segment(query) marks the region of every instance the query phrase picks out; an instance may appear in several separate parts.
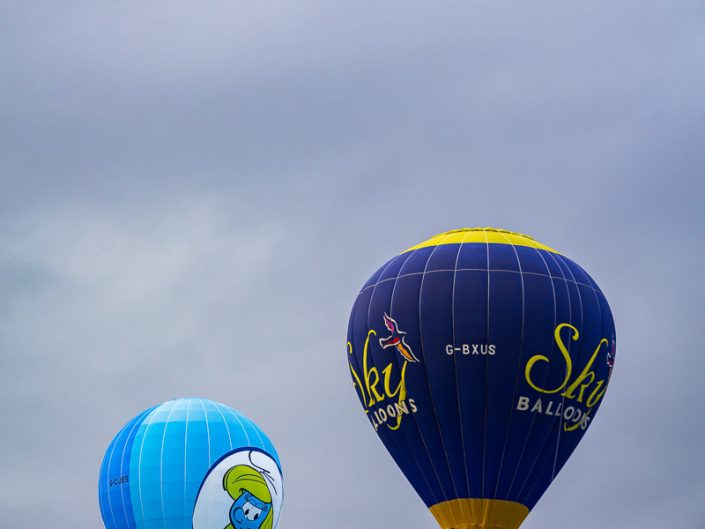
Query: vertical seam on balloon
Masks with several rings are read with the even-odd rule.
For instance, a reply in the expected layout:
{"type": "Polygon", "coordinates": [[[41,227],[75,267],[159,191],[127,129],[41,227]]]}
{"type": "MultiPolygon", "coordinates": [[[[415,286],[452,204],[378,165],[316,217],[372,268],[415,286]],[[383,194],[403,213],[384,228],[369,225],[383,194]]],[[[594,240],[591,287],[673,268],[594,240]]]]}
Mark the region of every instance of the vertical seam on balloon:
{"type": "Polygon", "coordinates": [[[251,441],[249,435],[244,427],[242,422],[238,416],[231,408],[227,407],[226,408],[229,412],[236,420],[240,426],[242,431],[245,436],[246,441],[248,446],[252,445],[251,444],[251,441]]]}
{"type": "MultiPolygon", "coordinates": [[[[469,468],[468,467],[468,455],[466,452],[466,447],[464,435],[464,427],[462,415],[462,404],[460,398],[460,383],[458,378],[457,357],[455,354],[456,332],[455,313],[455,302],[456,282],[460,257],[462,251],[463,245],[471,232],[467,232],[461,241],[456,257],[453,275],[452,306],[452,323],[453,333],[452,337],[454,350],[453,361],[456,389],[456,396],[458,404],[458,413],[462,447],[461,450],[463,457],[467,491],[467,496],[472,497],[472,491],[469,468]]],[[[465,513],[468,519],[477,519],[472,502],[469,508],[465,502],[459,504],[461,515],[460,519],[466,519],[465,513]]]]}
{"type": "MultiPolygon", "coordinates": [[[[546,436],[528,473],[522,485],[517,494],[520,497],[529,482],[529,478],[537,465],[546,446],[549,441],[551,434],[550,427],[546,436]]],[[[568,312],[569,312],[569,324],[572,326],[573,322],[572,303],[570,291],[569,281],[560,265],[553,254],[549,255],[553,259],[559,270],[566,288],[568,312]]],[[[565,402],[565,397],[561,394],[561,416],[559,416],[558,424],[557,428],[558,432],[557,440],[560,439],[560,433],[563,422],[563,409],[565,402]]],[[[572,343],[572,339],[568,344],[568,350],[569,356],[572,343]]],[[[530,491],[537,482],[538,481],[534,481],[533,485],[530,486],[530,491]]],[[[548,377],[548,369],[547,371],[546,377],[548,377]]]]}
{"type": "Polygon", "coordinates": [[[184,475],[183,496],[185,502],[187,495],[187,456],[188,452],[187,449],[189,422],[190,414],[190,410],[192,399],[187,399],[187,405],[185,425],[184,438],[184,475]]]}
{"type": "MultiPolygon", "coordinates": [[[[580,319],[581,323],[579,332],[582,333],[584,325],[584,312],[581,293],[579,285],[577,285],[575,277],[572,271],[563,258],[560,256],[562,262],[567,269],[571,276],[578,294],[578,298],[580,303],[580,312],[581,316],[580,319]]],[[[561,421],[561,427],[558,428],[558,432],[551,476],[551,483],[555,476],[555,470],[563,429],[563,421],[561,421]]],[[[582,345],[578,347],[578,352],[575,359],[577,365],[581,355],[582,345]]],[[[565,404],[565,395],[562,399],[563,404],[561,408],[562,412],[565,404]]],[[[569,343],[568,350],[570,354],[571,344],[572,346],[572,339],[569,343]]],[[[555,261],[557,259],[553,257],[555,261]]]]}
{"type": "MultiPolygon", "coordinates": [[[[559,257],[568,270],[573,280],[576,284],[576,288],[580,305],[581,320],[580,327],[580,333],[584,333],[584,310],[581,291],[580,293],[580,287],[577,283],[575,276],[569,265],[561,255],[559,257]]],[[[561,435],[563,428],[559,428],[559,433],[556,445],[556,449],[551,476],[551,483],[555,477],[556,473],[555,469],[556,469],[558,454],[560,445],[561,435]]],[[[584,339],[578,349],[576,357],[576,365],[579,363],[584,339]]]]}
{"type": "Polygon", "coordinates": [[[232,439],[228,423],[223,413],[222,412],[218,403],[213,403],[214,406],[218,412],[220,414],[227,432],[229,443],[229,450],[231,451],[233,450],[233,446],[232,439]]]}
{"type": "MultiPolygon", "coordinates": [[[[576,281],[577,287],[583,286],[588,287],[593,293],[595,297],[600,317],[601,327],[601,335],[603,335],[604,327],[603,315],[603,311],[602,306],[600,302],[600,295],[604,299],[606,299],[603,292],[599,288],[593,278],[581,267],[576,263],[571,261],[571,264],[581,270],[581,271],[585,276],[589,283],[588,284],[580,283],[576,281]]],[[[567,258],[563,258],[564,262],[565,262],[567,258]]],[[[574,274],[570,273],[575,278],[574,274]]]]}
{"type": "Polygon", "coordinates": [[[252,421],[248,419],[249,424],[252,426],[259,439],[259,447],[263,449],[265,448],[263,439],[261,435],[258,427],[252,423],[252,421]]]}
{"type": "Polygon", "coordinates": [[[522,297],[522,307],[521,330],[519,350],[515,370],[515,378],[509,412],[509,418],[505,433],[505,438],[497,474],[494,495],[496,498],[501,478],[512,422],[514,403],[516,398],[516,394],[519,378],[520,367],[524,351],[525,329],[525,313],[526,307],[524,277],[520,259],[516,248],[509,238],[504,234],[502,234],[512,248],[516,258],[519,271],[519,275],[521,283],[522,297]]]}
{"type": "MultiPolygon", "coordinates": [[[[580,301],[581,313],[581,332],[582,332],[584,317],[584,310],[582,302],[582,296],[579,289],[580,285],[591,287],[587,285],[577,282],[570,266],[566,261],[566,259],[561,256],[562,262],[568,270],[573,278],[573,280],[571,281],[566,280],[566,284],[569,282],[574,283],[578,292],[580,301]]],[[[554,466],[551,481],[552,482],[555,477],[555,463],[559,448],[560,436],[563,422],[561,419],[559,430],[559,435],[557,439],[556,450],[554,457],[554,466]]],[[[531,495],[537,485],[537,481],[527,490],[527,496],[531,495]]],[[[578,357],[582,356],[581,353],[585,343],[582,340],[577,353],[578,357]]]]}
{"type": "MultiPolygon", "coordinates": [[[[539,461],[542,453],[551,436],[551,427],[548,431],[532,464],[517,494],[519,498],[526,487],[530,477],[539,461]]],[[[569,313],[569,324],[573,324],[572,304],[571,300],[569,282],[563,270],[553,255],[550,255],[560,272],[566,289],[568,313],[569,313]]],[[[565,398],[562,395],[561,402],[561,416],[559,416],[557,426],[559,435],[562,424],[562,417],[565,398]]],[[[569,341],[568,350],[570,354],[571,343],[569,341]]],[[[549,369],[548,371],[547,369],[546,378],[548,378],[549,369]]]]}
{"type": "MultiPolygon", "coordinates": [[[[208,419],[208,413],[205,407],[205,404],[203,400],[199,400],[204,413],[207,434],[208,456],[208,468],[210,471],[211,465],[211,444],[210,431],[208,419]]],[[[210,502],[207,502],[206,507],[206,519],[209,520],[210,516],[210,502]]],[[[191,513],[191,519],[193,519],[193,510],[191,513]]],[[[195,509],[195,503],[194,505],[194,511],[195,509]]]]}
{"type": "MultiPolygon", "coordinates": [[[[132,433],[137,425],[141,424],[141,421],[139,419],[147,412],[143,412],[140,416],[137,417],[127,436],[125,444],[123,446],[120,463],[120,472],[121,476],[124,475],[123,470],[123,462],[125,449],[132,433]]],[[[121,489],[120,493],[120,497],[126,523],[129,525],[129,518],[127,514],[123,496],[123,492],[121,489]]],[[[117,525],[114,513],[112,513],[112,503],[110,497],[108,497],[113,521],[117,525]]],[[[129,423],[118,433],[118,439],[128,429],[129,423]]],[[[111,456],[111,463],[112,461],[112,454],[111,456]]]]}
{"type": "MultiPolygon", "coordinates": [[[[111,452],[108,460],[107,469],[108,479],[109,481],[110,468],[112,461],[113,456],[117,443],[122,435],[127,429],[127,424],[118,434],[118,436],[113,440],[111,452]]],[[[112,505],[112,501],[110,495],[109,486],[106,493],[108,500],[108,505],[112,520],[115,527],[117,524],[113,510],[112,505]]],[[[122,475],[122,465],[120,469],[122,475]]],[[[128,521],[126,518],[126,522],[128,521]]],[[[129,433],[128,438],[129,440],[129,433]]]]}
{"type": "MultiPolygon", "coordinates": [[[[206,407],[202,400],[197,401],[203,409],[203,417],[206,423],[206,434],[208,450],[208,467],[210,470],[211,464],[211,430],[208,424],[208,412],[206,411],[206,407]]],[[[206,503],[206,519],[209,517],[210,503],[206,503]]],[[[193,512],[191,512],[191,518],[193,521],[193,512]]]]}
{"type": "Polygon", "coordinates": [[[462,407],[460,399],[460,386],[458,377],[457,360],[457,356],[455,355],[456,335],[455,310],[455,304],[456,282],[458,270],[458,266],[463,246],[468,237],[471,232],[467,231],[461,242],[456,257],[454,269],[451,306],[452,318],[452,335],[454,351],[453,360],[456,389],[456,394],[458,405],[458,411],[460,431],[461,435],[462,453],[465,467],[466,483],[469,498],[470,497],[472,488],[470,482],[470,474],[468,470],[468,463],[467,458],[462,415],[462,407]]]}
{"type": "MultiPolygon", "coordinates": [[[[591,289],[595,296],[599,314],[601,333],[600,331],[600,336],[604,336],[604,316],[602,306],[601,299],[607,302],[606,297],[602,291],[601,291],[592,277],[581,267],[576,263],[572,263],[581,270],[591,284],[591,289]]],[[[611,368],[608,372],[608,376],[605,385],[605,392],[608,386],[611,373],[611,368]]],[[[610,337],[611,340],[615,340],[615,330],[613,324],[613,333],[610,337]]],[[[608,344],[611,350],[612,343],[608,344]]],[[[595,405],[599,408],[600,404],[595,405]]]]}
{"type": "Polygon", "coordinates": [[[168,426],[171,416],[176,408],[176,401],[171,403],[171,408],[167,416],[163,433],[160,454],[160,496],[162,512],[162,526],[166,529],[166,522],[164,518],[164,507],[163,484],[163,463],[164,449],[167,430],[168,426]]]}
{"type": "MultiPolygon", "coordinates": [[[[458,406],[458,421],[460,429],[460,452],[463,457],[463,468],[465,476],[465,484],[468,488],[468,497],[470,494],[468,483],[467,460],[465,453],[465,443],[463,432],[462,417],[460,407],[460,398],[458,392],[457,358],[453,353],[453,380],[455,383],[455,395],[458,406]]],[[[451,339],[455,348],[455,282],[458,266],[458,261],[464,242],[467,238],[469,232],[463,236],[455,256],[455,263],[453,267],[453,282],[451,288],[451,339]]],[[[465,518],[464,513],[466,508],[464,503],[454,502],[450,504],[451,512],[456,520],[465,518]],[[455,512],[456,506],[459,512],[455,512]]],[[[455,498],[459,498],[458,488],[456,484],[448,457],[446,456],[448,463],[448,468],[455,493],[455,498]]],[[[448,450],[445,449],[445,442],[443,438],[443,432],[440,427],[440,420],[438,425],[439,433],[444,450],[448,455],[448,450]]],[[[421,311],[421,303],[419,299],[419,312],[421,311]]],[[[441,247],[442,242],[436,247],[437,248],[441,247]]],[[[419,313],[419,322],[420,324],[421,317],[419,313]]],[[[431,393],[430,383],[429,381],[429,390],[431,393]]]]}
{"type": "MultiPolygon", "coordinates": [[[[103,497],[107,495],[107,490],[104,484],[106,475],[105,465],[106,465],[105,459],[107,456],[107,452],[111,447],[110,443],[100,467],[98,485],[98,499],[101,517],[105,526],[108,527],[108,519],[107,510],[110,504],[110,501],[108,501],[108,506],[105,507],[103,497]]],[[[113,440],[111,444],[115,441],[113,440]]]]}
{"type": "MultiPolygon", "coordinates": [[[[429,464],[434,473],[441,494],[445,499],[445,492],[440,478],[433,462],[433,460],[424,439],[417,421],[412,412],[410,416],[416,428],[427,455],[429,464]]],[[[437,494],[420,466],[415,456],[413,458],[420,475],[426,483],[429,493],[433,500],[435,505],[438,501],[437,494]]],[[[378,280],[373,287],[370,296],[366,312],[366,321],[368,329],[370,325],[370,312],[371,302],[374,296],[377,286],[382,282],[378,280]]],[[[397,273],[397,278],[399,277],[403,268],[412,256],[416,254],[418,250],[413,250],[406,256],[397,273]]],[[[389,302],[390,310],[390,316],[392,316],[392,308],[394,293],[396,290],[397,280],[395,277],[389,302]]],[[[394,258],[389,261],[380,275],[381,278],[386,271],[397,258],[394,258]]],[[[408,444],[403,436],[401,440],[398,444],[407,447],[407,451],[411,452],[408,448],[408,444]]],[[[399,360],[395,355],[394,357],[397,367],[399,367],[399,360]]]]}
{"type": "MultiPolygon", "coordinates": [[[[354,363],[359,373],[361,371],[357,360],[356,355],[352,354],[353,349],[352,340],[348,339],[346,345],[346,358],[348,370],[351,371],[351,377],[353,377],[353,387],[359,387],[359,395],[362,395],[363,410],[367,413],[364,414],[369,418],[369,413],[367,409],[367,397],[361,381],[358,383],[355,379],[352,373],[353,368],[352,364],[354,363]]],[[[354,339],[354,335],[355,323],[357,319],[358,305],[360,301],[360,297],[366,289],[363,288],[358,294],[353,304],[348,325],[348,338],[354,339]]],[[[365,321],[365,328],[367,328],[368,318],[365,321]]],[[[389,266],[388,262],[385,268],[389,266]]]]}
{"type": "Polygon", "coordinates": [[[141,471],[142,469],[141,460],[142,462],[142,455],[145,441],[149,429],[152,424],[157,413],[163,406],[163,404],[154,409],[152,414],[148,417],[149,421],[146,424],[144,433],[142,437],[138,459],[138,490],[140,502],[140,509],[142,517],[142,522],[144,522],[145,515],[144,514],[144,507],[142,491],[141,471]]]}
{"type": "MultiPolygon", "coordinates": [[[[201,491],[205,485],[205,479],[203,479],[201,485],[200,483],[199,491],[196,496],[195,500],[191,514],[191,524],[193,527],[193,520],[201,491]]],[[[216,405],[210,401],[206,400],[200,400],[201,403],[204,409],[204,414],[208,416],[208,410],[206,410],[206,406],[212,405],[219,411],[216,405]]],[[[205,512],[206,526],[210,518],[210,502],[206,502],[205,512]]],[[[208,470],[206,475],[209,475],[211,471],[211,465],[209,460],[208,470]]],[[[226,433],[227,431],[227,424],[226,426],[226,433]]]]}
{"type": "MultiPolygon", "coordinates": [[[[207,404],[212,404],[213,406],[220,415],[220,418],[223,419],[223,426],[225,426],[225,431],[228,435],[228,452],[232,452],[233,448],[233,441],[230,435],[230,428],[228,425],[228,421],[225,420],[225,416],[221,410],[219,404],[216,402],[206,401],[207,404]]],[[[210,522],[210,502],[206,501],[206,522],[210,522]]],[[[193,524],[193,514],[191,517],[193,524]]],[[[194,513],[195,511],[195,504],[194,506],[194,513]]],[[[210,461],[209,463],[209,469],[210,467],[210,461]]],[[[195,499],[198,500],[198,497],[195,499]]]]}
{"type": "MultiPolygon", "coordinates": [[[[128,440],[131,436],[133,431],[140,426],[148,416],[151,413],[157,408],[153,407],[146,411],[141,414],[140,418],[136,421],[131,430],[128,436],[128,440]]],[[[127,511],[124,498],[124,492],[125,491],[121,490],[121,499],[123,507],[123,511],[125,515],[125,519],[128,526],[130,525],[129,521],[129,517],[127,511]]],[[[124,471],[124,461],[127,444],[126,443],[123,447],[121,458],[121,475],[124,471]]],[[[133,518],[134,516],[134,509],[133,511],[133,518]]],[[[129,474],[129,467],[128,469],[127,469],[129,474]]],[[[136,521],[135,524],[136,527],[136,521]]]]}
{"type": "MultiPolygon", "coordinates": [[[[483,446],[482,469],[481,492],[481,497],[485,498],[486,449],[487,443],[486,435],[487,429],[488,387],[487,389],[489,374],[489,359],[488,356],[485,360],[484,385],[483,383],[484,392],[483,413],[483,446]]],[[[491,282],[490,265],[489,239],[485,230],[482,231],[485,238],[486,250],[487,284],[486,329],[486,341],[489,342],[490,320],[490,286],[491,282]]],[[[483,502],[482,507],[482,519],[485,520],[487,502],[483,502]]]]}
{"type": "MultiPolygon", "coordinates": [[[[607,301],[606,297],[598,287],[597,289],[593,289],[600,316],[600,336],[605,336],[604,332],[605,328],[604,312],[603,312],[601,300],[603,300],[607,305],[607,301]]],[[[608,344],[610,352],[613,344],[616,340],[616,330],[613,322],[612,327],[612,333],[610,337],[611,342],[608,344]]],[[[605,383],[605,395],[609,384],[612,372],[612,368],[608,368],[607,377],[605,383]]],[[[596,284],[592,277],[589,276],[585,270],[575,263],[583,272],[591,283],[596,284]]],[[[598,409],[601,405],[601,402],[595,405],[595,414],[593,414],[593,421],[598,409]]],[[[604,400],[604,395],[600,400],[604,400]]]]}
{"type": "MultiPolygon", "coordinates": [[[[535,249],[545,266],[548,274],[546,277],[550,278],[553,300],[553,328],[555,329],[557,322],[557,302],[555,284],[553,277],[547,263],[539,249],[535,249]]],[[[527,444],[531,436],[536,420],[536,415],[532,414],[531,422],[526,435],[524,445],[518,459],[520,463],[523,459],[527,444]]],[[[519,466],[517,466],[512,477],[507,493],[508,497],[510,495],[516,479],[519,466]]],[[[553,343],[551,343],[551,352],[553,349],[553,343]]],[[[549,430],[549,436],[550,434],[550,428],[549,430]]]]}
{"type": "MultiPolygon", "coordinates": [[[[423,338],[423,327],[421,319],[421,303],[423,291],[423,286],[426,274],[431,258],[441,245],[439,242],[432,250],[426,262],[419,289],[418,307],[419,327],[419,333],[421,353],[425,360],[423,338]]],[[[433,413],[435,419],[439,437],[446,461],[454,495],[454,499],[458,497],[457,490],[445,443],[439,419],[436,413],[433,413]]],[[[428,374],[428,364],[426,364],[426,380],[428,387],[432,407],[435,411],[435,401],[431,385],[428,374]]],[[[453,503],[450,508],[453,509],[453,503]]]]}
{"type": "MultiPolygon", "coordinates": [[[[413,413],[410,415],[425,451],[428,458],[429,465],[433,472],[439,487],[441,495],[445,498],[445,492],[443,488],[442,482],[435,467],[432,457],[419,426],[413,413]]],[[[394,295],[396,288],[398,277],[401,275],[401,271],[406,264],[417,251],[415,249],[407,256],[401,265],[392,286],[392,291],[390,295],[389,306],[390,315],[393,316],[393,311],[392,311],[394,295]]],[[[433,502],[438,502],[436,491],[432,487],[425,474],[422,470],[415,457],[414,459],[420,474],[424,479],[428,485],[430,494],[433,498],[433,502]]],[[[366,319],[369,328],[371,302],[374,296],[375,290],[379,281],[371,293],[368,305],[366,319]]],[[[397,367],[402,367],[405,360],[401,361],[402,366],[400,366],[400,361],[396,354],[393,358],[396,363],[397,367]]],[[[408,451],[408,444],[404,436],[402,446],[406,446],[408,451]]],[[[391,265],[392,261],[390,261],[384,271],[391,265]]]]}
{"type": "Polygon", "coordinates": [[[202,400],[197,401],[200,403],[204,413],[204,417],[205,421],[207,435],[208,457],[208,466],[210,469],[211,461],[211,444],[210,431],[208,417],[205,407],[202,400]]]}
{"type": "MultiPolygon", "coordinates": [[[[115,452],[115,448],[123,433],[127,431],[128,423],[120,431],[115,439],[113,439],[110,455],[108,459],[108,485],[110,482],[110,466],[113,461],[113,455],[115,452]]],[[[108,498],[108,508],[110,511],[110,516],[113,520],[113,525],[117,526],[117,522],[115,519],[115,514],[113,511],[113,502],[110,496],[110,487],[107,488],[106,495],[108,498]]],[[[120,474],[122,477],[122,460],[120,460],[120,474]]],[[[120,499],[122,499],[122,489],[120,492],[120,499]]],[[[129,440],[130,436],[128,433],[127,437],[129,440]]],[[[123,510],[125,506],[123,501],[123,510]]],[[[128,514],[125,514],[126,519],[128,514]]],[[[103,510],[101,505],[101,512],[103,510]]],[[[125,521],[128,522],[127,518],[125,521]]]]}

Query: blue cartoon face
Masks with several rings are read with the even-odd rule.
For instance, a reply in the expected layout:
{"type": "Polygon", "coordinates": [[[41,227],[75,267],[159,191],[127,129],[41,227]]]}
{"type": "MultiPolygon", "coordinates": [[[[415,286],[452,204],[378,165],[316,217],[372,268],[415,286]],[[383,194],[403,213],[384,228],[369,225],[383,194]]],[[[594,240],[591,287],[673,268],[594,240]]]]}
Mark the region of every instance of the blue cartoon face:
{"type": "Polygon", "coordinates": [[[230,510],[229,516],[232,526],[236,529],[259,529],[269,513],[272,507],[271,503],[263,502],[247,491],[243,490],[240,496],[234,502],[230,510]]]}

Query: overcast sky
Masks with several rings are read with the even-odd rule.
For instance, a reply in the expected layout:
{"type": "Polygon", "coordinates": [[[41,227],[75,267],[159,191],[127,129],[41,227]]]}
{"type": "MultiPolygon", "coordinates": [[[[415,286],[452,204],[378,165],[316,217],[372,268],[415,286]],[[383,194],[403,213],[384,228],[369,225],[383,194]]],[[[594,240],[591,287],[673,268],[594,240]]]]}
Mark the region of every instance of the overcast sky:
{"type": "Polygon", "coordinates": [[[381,445],[361,410],[348,373],[344,345],[349,311],[359,288],[385,260],[435,233],[462,226],[493,225],[530,234],[586,267],[606,294],[615,315],[619,348],[615,372],[603,406],[579,449],[522,527],[702,529],[705,522],[705,420],[703,333],[705,284],[705,5],[701,0],[548,2],[223,1],[0,1],[0,483],[0,517],[7,528],[101,528],[96,482],[103,451],[122,424],[147,406],[179,396],[201,396],[227,403],[256,421],[273,438],[283,462],[287,491],[280,529],[435,528],[435,523],[381,445]]]}

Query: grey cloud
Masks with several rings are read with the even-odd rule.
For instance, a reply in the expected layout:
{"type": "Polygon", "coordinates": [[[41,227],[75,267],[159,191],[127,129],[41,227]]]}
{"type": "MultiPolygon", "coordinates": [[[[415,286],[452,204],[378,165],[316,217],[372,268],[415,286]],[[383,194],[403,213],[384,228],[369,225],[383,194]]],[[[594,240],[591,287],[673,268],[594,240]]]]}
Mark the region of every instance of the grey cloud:
{"type": "Polygon", "coordinates": [[[176,396],[203,395],[239,408],[271,434],[284,463],[288,491],[280,527],[435,527],[432,520],[383,449],[358,407],[345,362],[344,341],[348,312],[360,285],[388,257],[434,233],[465,225],[495,225],[528,233],[559,249],[585,267],[603,288],[615,312],[619,345],[617,369],[604,407],[579,449],[524,526],[656,528],[675,523],[693,529],[702,525],[703,466],[699,331],[703,317],[703,238],[705,75],[702,58],[705,12],[697,2],[487,3],[328,3],[153,2],[148,4],[76,2],[0,3],[0,330],[0,394],[3,398],[0,512],[13,527],[67,526],[78,529],[100,527],[95,481],[104,448],[122,423],[147,406],[176,396]],[[52,493],[37,493],[38,475],[52,493]]]}

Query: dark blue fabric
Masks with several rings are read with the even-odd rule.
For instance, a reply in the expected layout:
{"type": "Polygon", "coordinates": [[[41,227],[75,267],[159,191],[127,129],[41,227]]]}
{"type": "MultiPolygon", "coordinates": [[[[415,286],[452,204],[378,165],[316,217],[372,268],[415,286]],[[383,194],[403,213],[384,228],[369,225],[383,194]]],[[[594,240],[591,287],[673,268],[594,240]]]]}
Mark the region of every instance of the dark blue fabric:
{"type": "Polygon", "coordinates": [[[398,465],[428,506],[458,497],[514,500],[532,508],[576,447],[598,409],[611,372],[606,355],[614,350],[615,332],[611,312],[602,292],[582,268],[557,253],[521,246],[470,243],[426,247],[394,257],[370,278],[354,303],[348,330],[348,356],[356,390],[371,423],[398,465]],[[572,365],[569,376],[561,346],[565,348],[572,365]]]}

